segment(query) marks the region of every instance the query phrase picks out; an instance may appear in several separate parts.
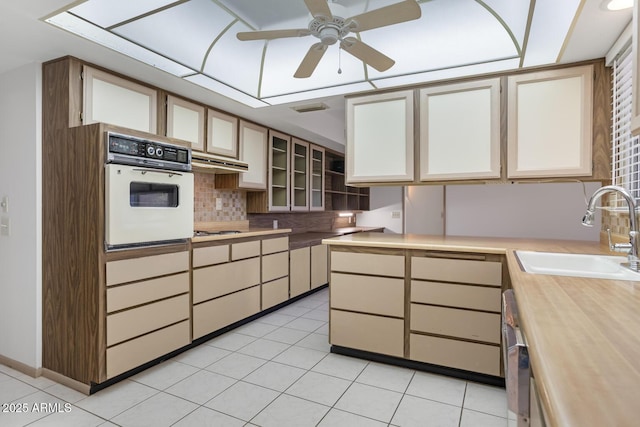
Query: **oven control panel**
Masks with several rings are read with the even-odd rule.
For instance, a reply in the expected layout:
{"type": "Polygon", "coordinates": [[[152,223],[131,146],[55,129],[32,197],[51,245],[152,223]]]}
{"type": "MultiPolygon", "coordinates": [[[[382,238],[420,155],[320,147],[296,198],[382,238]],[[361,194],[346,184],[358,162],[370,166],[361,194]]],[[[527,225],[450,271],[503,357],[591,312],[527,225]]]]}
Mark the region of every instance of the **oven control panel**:
{"type": "Polygon", "coordinates": [[[109,132],[107,135],[107,162],[134,165],[173,170],[187,171],[191,171],[191,149],[181,146],[153,141],[126,135],[109,132]]]}

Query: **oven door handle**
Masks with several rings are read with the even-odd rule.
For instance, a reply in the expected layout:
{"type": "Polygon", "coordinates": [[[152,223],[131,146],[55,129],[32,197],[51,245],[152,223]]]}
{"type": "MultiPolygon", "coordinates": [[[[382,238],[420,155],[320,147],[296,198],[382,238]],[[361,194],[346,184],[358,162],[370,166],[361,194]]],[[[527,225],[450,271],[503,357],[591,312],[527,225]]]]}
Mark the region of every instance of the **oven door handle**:
{"type": "Polygon", "coordinates": [[[132,170],[135,172],[141,172],[143,175],[149,172],[156,173],[165,174],[171,177],[175,175],[178,176],[182,176],[183,174],[174,171],[170,171],[151,169],[146,169],[136,168],[132,170]]]}

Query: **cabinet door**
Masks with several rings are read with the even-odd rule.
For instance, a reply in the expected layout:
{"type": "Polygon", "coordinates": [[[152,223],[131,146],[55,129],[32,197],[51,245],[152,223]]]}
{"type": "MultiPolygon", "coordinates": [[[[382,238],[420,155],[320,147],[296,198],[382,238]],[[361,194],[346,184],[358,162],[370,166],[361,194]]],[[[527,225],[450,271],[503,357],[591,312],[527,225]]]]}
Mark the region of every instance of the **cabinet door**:
{"type": "Polygon", "coordinates": [[[268,129],[263,127],[247,122],[241,120],[239,126],[239,153],[240,159],[248,163],[249,167],[249,171],[239,174],[239,188],[257,189],[267,189],[267,157],[268,129]]]}
{"type": "Polygon", "coordinates": [[[413,91],[402,91],[385,94],[347,99],[347,135],[346,154],[347,166],[346,177],[347,183],[386,182],[401,182],[414,181],[413,91]]]}
{"type": "Polygon", "coordinates": [[[592,105],[593,65],[517,75],[508,77],[508,178],[576,176],[590,176],[592,172],[591,150],[592,138],[592,105]]]}
{"type": "Polygon", "coordinates": [[[193,150],[203,151],[204,147],[204,107],[173,96],[167,95],[167,136],[184,140],[190,142],[193,150]]]}
{"type": "Polygon", "coordinates": [[[328,283],[328,246],[323,244],[311,246],[311,288],[313,289],[328,283]]]}
{"type": "Polygon", "coordinates": [[[324,173],[325,165],[325,149],[312,145],[310,146],[309,169],[309,187],[310,191],[309,206],[309,210],[314,211],[321,211],[325,210],[325,180],[324,173]]]}
{"type": "Polygon", "coordinates": [[[83,125],[101,122],[156,134],[157,130],[157,91],[153,89],[93,68],[84,66],[83,71],[84,76],[83,105],[83,125]]]}
{"type": "Polygon", "coordinates": [[[208,109],[207,145],[207,152],[214,154],[237,158],[238,138],[238,119],[233,116],[219,112],[215,110],[208,109]]]}
{"type": "Polygon", "coordinates": [[[310,157],[309,148],[309,144],[293,137],[292,141],[291,160],[291,211],[305,211],[309,210],[309,161],[310,157]]]}
{"type": "Polygon", "coordinates": [[[287,135],[275,131],[269,130],[269,188],[268,201],[269,211],[289,211],[289,189],[290,181],[289,177],[290,165],[290,152],[291,138],[287,135]]]}
{"type": "Polygon", "coordinates": [[[500,79],[487,80],[427,88],[420,90],[420,181],[460,179],[475,179],[500,178],[500,79]]]}
{"type": "Polygon", "coordinates": [[[311,259],[309,246],[290,251],[290,296],[293,297],[305,293],[311,289],[310,282],[310,263],[311,259]]]}

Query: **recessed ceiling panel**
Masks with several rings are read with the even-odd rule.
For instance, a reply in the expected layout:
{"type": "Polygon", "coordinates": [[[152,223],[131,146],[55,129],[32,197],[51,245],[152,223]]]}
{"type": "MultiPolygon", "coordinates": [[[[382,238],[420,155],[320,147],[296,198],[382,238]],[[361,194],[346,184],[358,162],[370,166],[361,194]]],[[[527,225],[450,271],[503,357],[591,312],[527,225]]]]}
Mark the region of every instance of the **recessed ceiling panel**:
{"type": "Polygon", "coordinates": [[[187,2],[115,28],[114,32],[147,48],[196,70],[200,70],[205,56],[209,48],[219,35],[235,18],[231,15],[217,6],[210,0],[192,0],[187,2]]]}
{"type": "Polygon", "coordinates": [[[253,96],[258,97],[262,57],[264,42],[244,42],[237,39],[236,33],[240,31],[250,31],[249,27],[240,22],[236,22],[228,31],[223,34],[213,47],[208,55],[203,69],[204,73],[253,96]]]}
{"type": "Polygon", "coordinates": [[[89,0],[71,9],[71,12],[79,16],[104,28],[107,28],[111,26],[144,14],[175,2],[175,0],[89,0]]]}
{"type": "Polygon", "coordinates": [[[483,0],[482,3],[486,6],[488,11],[496,14],[505,25],[505,31],[510,31],[517,42],[520,48],[522,48],[524,41],[528,16],[531,0],[483,0]]]}

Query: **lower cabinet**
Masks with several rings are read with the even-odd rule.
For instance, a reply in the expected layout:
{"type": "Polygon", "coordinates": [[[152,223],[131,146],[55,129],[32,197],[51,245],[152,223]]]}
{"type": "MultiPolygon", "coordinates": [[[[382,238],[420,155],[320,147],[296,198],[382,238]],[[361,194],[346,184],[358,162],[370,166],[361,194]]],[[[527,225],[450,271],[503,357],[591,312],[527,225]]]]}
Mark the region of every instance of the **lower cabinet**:
{"type": "Polygon", "coordinates": [[[320,286],[327,284],[329,280],[328,273],[328,246],[323,244],[318,245],[311,246],[311,289],[314,289],[320,286]]]}
{"type": "Polygon", "coordinates": [[[172,253],[112,261],[106,262],[106,304],[107,308],[106,325],[106,379],[111,378],[186,345],[191,343],[190,322],[189,273],[189,252],[183,251],[172,253]]]}
{"type": "Polygon", "coordinates": [[[196,339],[243,319],[259,312],[260,310],[260,286],[256,285],[247,289],[207,301],[193,306],[193,338],[196,339]]]}
{"type": "Polygon", "coordinates": [[[503,272],[504,259],[501,255],[450,253],[395,249],[353,248],[339,246],[331,249],[330,296],[330,344],[493,376],[503,376],[501,357],[501,294],[506,276],[503,272]]]}
{"type": "Polygon", "coordinates": [[[289,242],[288,237],[281,237],[279,238],[262,240],[262,300],[261,304],[262,310],[272,307],[289,299],[289,242]]]}

